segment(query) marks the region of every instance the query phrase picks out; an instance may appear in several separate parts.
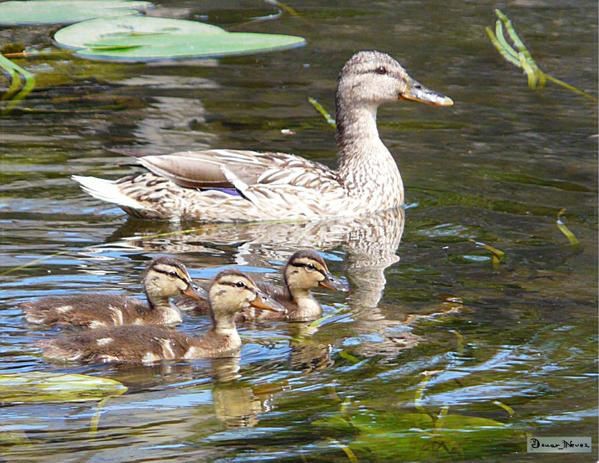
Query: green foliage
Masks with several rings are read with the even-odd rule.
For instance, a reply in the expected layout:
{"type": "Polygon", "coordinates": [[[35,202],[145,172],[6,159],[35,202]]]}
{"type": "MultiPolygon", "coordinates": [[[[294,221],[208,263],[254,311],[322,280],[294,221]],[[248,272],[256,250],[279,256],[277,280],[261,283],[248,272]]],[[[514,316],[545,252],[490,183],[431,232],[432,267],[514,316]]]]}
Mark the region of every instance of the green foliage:
{"type": "Polygon", "coordinates": [[[151,2],[141,1],[111,0],[80,1],[76,0],[50,0],[38,1],[9,1],[0,3],[0,25],[9,26],[47,24],[69,24],[93,18],[130,15],[138,14],[140,10],[145,10],[151,6],[151,2]]]}
{"type": "Polygon", "coordinates": [[[473,459],[485,454],[491,448],[496,448],[503,443],[521,443],[523,438],[506,424],[486,418],[449,414],[446,410],[438,415],[430,415],[426,413],[403,413],[396,411],[380,411],[364,410],[349,416],[335,415],[329,418],[316,421],[313,424],[336,436],[355,436],[349,443],[348,448],[359,456],[369,456],[369,461],[428,461],[460,459],[473,459]]]}
{"type": "Polygon", "coordinates": [[[336,123],[335,120],[325,108],[315,99],[309,96],[308,100],[311,105],[321,114],[327,123],[328,124],[334,128],[336,127],[336,123]]]}
{"type": "Polygon", "coordinates": [[[558,212],[557,217],[556,224],[558,228],[562,233],[568,240],[572,246],[579,246],[580,242],[574,234],[566,225],[562,218],[567,209],[563,208],[558,212]]]}
{"type": "Polygon", "coordinates": [[[59,30],[53,39],[62,47],[75,49],[77,56],[88,59],[132,62],[137,61],[167,60],[179,58],[200,58],[247,54],[285,49],[304,45],[305,41],[302,37],[271,34],[245,33],[230,33],[218,27],[197,22],[162,18],[127,16],[118,18],[101,18],[75,24],[59,30]]]}
{"type": "Polygon", "coordinates": [[[534,89],[543,88],[548,80],[593,101],[598,101],[595,97],[565,82],[551,76],[543,72],[538,66],[527,48],[516,32],[509,18],[498,9],[494,10],[499,19],[496,22],[495,32],[490,28],[486,26],[485,30],[490,40],[495,47],[504,59],[517,67],[522,68],[527,76],[529,88],[534,89]],[[504,27],[513,44],[509,43],[504,34],[504,27]]]}
{"type": "Polygon", "coordinates": [[[127,387],[115,380],[87,375],[40,372],[28,372],[28,373],[0,375],[0,403],[8,404],[21,403],[75,402],[92,401],[98,401],[110,396],[121,395],[127,391],[127,387]]]}
{"type": "Polygon", "coordinates": [[[10,112],[14,107],[32,91],[35,86],[36,82],[34,75],[0,54],[0,69],[9,77],[9,86],[7,91],[3,94],[1,99],[9,101],[9,102],[0,112],[3,114],[10,112]]]}

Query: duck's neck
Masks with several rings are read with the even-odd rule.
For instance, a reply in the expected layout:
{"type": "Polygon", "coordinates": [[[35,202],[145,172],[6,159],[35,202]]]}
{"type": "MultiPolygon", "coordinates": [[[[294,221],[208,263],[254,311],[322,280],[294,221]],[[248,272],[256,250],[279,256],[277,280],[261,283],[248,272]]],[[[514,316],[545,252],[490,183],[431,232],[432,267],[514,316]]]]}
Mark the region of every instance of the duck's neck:
{"type": "Polygon", "coordinates": [[[152,288],[146,287],[145,291],[148,304],[150,309],[158,311],[163,310],[167,310],[171,309],[170,301],[168,296],[165,296],[158,291],[152,291],[152,288]]]}
{"type": "Polygon", "coordinates": [[[241,341],[236,326],[235,319],[236,313],[220,312],[218,316],[216,316],[213,308],[211,306],[210,313],[212,323],[212,327],[209,333],[214,337],[221,337],[227,339],[227,343],[231,343],[241,345],[241,341]]]}
{"type": "Polygon", "coordinates": [[[400,206],[403,202],[403,183],[396,163],[389,151],[380,139],[377,126],[377,109],[375,105],[357,104],[345,100],[343,96],[338,94],[336,104],[336,123],[337,127],[336,138],[339,155],[339,162],[338,175],[349,195],[358,201],[362,201],[367,210],[377,210],[400,206]]]}
{"type": "Polygon", "coordinates": [[[288,312],[287,316],[289,320],[298,321],[314,320],[320,317],[322,310],[320,305],[316,299],[312,295],[309,290],[301,288],[293,288],[295,289],[288,288],[296,307],[288,312]]]}
{"type": "Polygon", "coordinates": [[[241,344],[241,339],[237,331],[234,319],[234,315],[230,316],[226,314],[220,313],[216,318],[212,306],[209,311],[212,321],[212,328],[201,337],[194,337],[189,339],[189,347],[183,358],[198,358],[232,356],[238,355],[241,344]]]}
{"type": "Polygon", "coordinates": [[[151,313],[160,316],[165,324],[174,324],[182,322],[180,310],[174,305],[170,303],[170,298],[159,294],[154,294],[150,291],[146,291],[149,309],[144,312],[147,314],[151,313]]]}

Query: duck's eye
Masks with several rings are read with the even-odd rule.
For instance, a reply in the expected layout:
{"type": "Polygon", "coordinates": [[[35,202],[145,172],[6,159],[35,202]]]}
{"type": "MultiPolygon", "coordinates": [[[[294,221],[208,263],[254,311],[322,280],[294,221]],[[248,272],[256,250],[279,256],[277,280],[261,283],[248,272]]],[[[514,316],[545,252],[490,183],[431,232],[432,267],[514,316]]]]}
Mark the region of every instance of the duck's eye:
{"type": "Polygon", "coordinates": [[[306,267],[308,270],[313,271],[311,270],[316,270],[316,267],[312,264],[307,264],[306,267]]]}
{"type": "Polygon", "coordinates": [[[380,66],[375,69],[375,72],[380,75],[384,75],[387,74],[387,70],[386,67],[382,66],[380,66]]]}
{"type": "Polygon", "coordinates": [[[235,283],[235,286],[239,288],[243,288],[247,286],[241,281],[239,281],[235,283]]]}
{"type": "Polygon", "coordinates": [[[170,277],[177,278],[179,277],[177,273],[175,272],[168,272],[168,274],[170,277]]]}

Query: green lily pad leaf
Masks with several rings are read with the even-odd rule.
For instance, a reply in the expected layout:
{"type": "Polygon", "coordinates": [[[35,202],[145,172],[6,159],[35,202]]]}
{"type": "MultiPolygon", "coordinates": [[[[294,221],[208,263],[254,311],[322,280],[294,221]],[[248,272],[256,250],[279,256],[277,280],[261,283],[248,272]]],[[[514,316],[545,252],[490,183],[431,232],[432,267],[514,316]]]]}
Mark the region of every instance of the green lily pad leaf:
{"type": "Polygon", "coordinates": [[[56,32],[54,39],[60,47],[72,49],[102,48],[102,42],[117,42],[124,46],[139,46],[133,40],[144,38],[150,40],[160,41],[180,35],[225,34],[225,30],[219,27],[199,22],[174,19],[139,16],[125,16],[123,17],[106,19],[100,18],[82,22],[63,28],[56,32]]]}
{"type": "Polygon", "coordinates": [[[152,4],[146,1],[106,0],[35,0],[33,1],[9,1],[0,3],[0,25],[8,26],[48,24],[70,24],[95,18],[116,16],[135,15],[141,11],[150,8],[152,4]]]}
{"type": "Polygon", "coordinates": [[[304,45],[306,40],[302,37],[282,35],[251,33],[230,33],[218,27],[197,22],[162,18],[136,17],[129,16],[123,18],[97,19],[76,24],[62,29],[56,33],[54,39],[62,47],[75,48],[77,56],[88,59],[116,61],[137,62],[191,58],[204,58],[248,54],[292,48],[304,45]]]}
{"type": "Polygon", "coordinates": [[[28,373],[0,375],[0,403],[31,403],[99,401],[106,397],[120,395],[127,391],[127,387],[118,381],[106,378],[77,374],[62,374],[42,372],[28,372],[28,373]]]}

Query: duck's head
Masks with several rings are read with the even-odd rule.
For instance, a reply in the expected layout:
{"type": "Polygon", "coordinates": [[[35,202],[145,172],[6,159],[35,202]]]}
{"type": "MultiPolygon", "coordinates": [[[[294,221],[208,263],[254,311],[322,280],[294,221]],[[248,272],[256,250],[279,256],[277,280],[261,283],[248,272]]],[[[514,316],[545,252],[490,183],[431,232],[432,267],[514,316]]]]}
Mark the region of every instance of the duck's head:
{"type": "Polygon", "coordinates": [[[222,316],[233,316],[237,313],[251,306],[258,309],[267,310],[278,312],[286,312],[285,308],[260,289],[253,280],[248,275],[236,270],[226,270],[219,273],[214,279],[209,289],[209,299],[213,314],[216,319],[222,316]]]}
{"type": "Polygon", "coordinates": [[[295,290],[308,290],[318,287],[322,287],[335,290],[348,291],[348,286],[332,275],[329,270],[323,258],[317,252],[310,250],[303,250],[295,253],[291,256],[286,265],[284,271],[284,275],[285,281],[291,293],[295,290]]]}
{"type": "Polygon", "coordinates": [[[407,72],[397,61],[387,54],[376,51],[360,51],[352,56],[345,64],[340,72],[338,84],[338,100],[349,101],[353,104],[359,104],[374,107],[386,102],[396,101],[401,99],[415,101],[436,106],[450,106],[454,104],[450,98],[426,88],[411,77],[407,72]]]}
{"type": "Polygon", "coordinates": [[[152,260],[147,267],[143,279],[145,290],[150,301],[157,298],[168,298],[183,295],[197,300],[201,300],[207,296],[204,290],[195,286],[184,264],[175,259],[167,257],[159,257],[152,260]]]}

